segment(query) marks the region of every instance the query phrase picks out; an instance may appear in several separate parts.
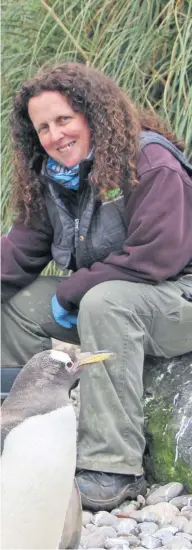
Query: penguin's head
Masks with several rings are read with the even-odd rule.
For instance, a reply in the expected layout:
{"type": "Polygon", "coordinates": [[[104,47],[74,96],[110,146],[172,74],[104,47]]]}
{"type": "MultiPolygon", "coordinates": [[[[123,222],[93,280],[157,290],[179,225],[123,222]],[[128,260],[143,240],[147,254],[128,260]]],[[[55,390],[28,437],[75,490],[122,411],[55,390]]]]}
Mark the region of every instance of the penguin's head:
{"type": "Polygon", "coordinates": [[[93,364],[115,357],[115,353],[103,350],[95,352],[81,352],[77,349],[65,347],[63,351],[54,349],[41,352],[33,356],[25,365],[17,377],[10,393],[14,390],[24,390],[27,396],[27,386],[29,389],[31,396],[31,392],[36,393],[40,391],[42,401],[43,397],[43,388],[50,389],[52,395],[56,393],[59,389],[64,393],[69,396],[70,390],[76,386],[83,370],[93,364]]]}
{"type": "Polygon", "coordinates": [[[45,376],[52,379],[55,378],[55,382],[61,384],[62,380],[68,383],[69,390],[76,385],[77,379],[78,381],[83,370],[93,364],[115,357],[115,353],[105,350],[94,352],[81,352],[76,349],[70,348],[70,350],[63,351],[54,349],[38,354],[40,359],[41,354],[41,366],[44,370],[45,376]]]}
{"type": "Polygon", "coordinates": [[[16,378],[8,396],[5,400],[1,408],[1,421],[2,451],[4,439],[11,429],[28,417],[49,412],[69,404],[70,390],[76,386],[83,370],[90,365],[116,356],[114,353],[107,351],[88,352],[82,353],[75,349],[65,347],[64,351],[56,350],[47,350],[34,355],[24,366],[16,378]]]}

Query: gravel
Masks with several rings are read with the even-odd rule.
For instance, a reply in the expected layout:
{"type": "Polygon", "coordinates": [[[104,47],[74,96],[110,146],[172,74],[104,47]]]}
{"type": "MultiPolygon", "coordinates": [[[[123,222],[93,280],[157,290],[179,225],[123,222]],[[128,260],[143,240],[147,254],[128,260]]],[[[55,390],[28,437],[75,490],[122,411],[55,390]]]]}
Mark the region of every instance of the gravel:
{"type": "MultiPolygon", "coordinates": [[[[110,513],[106,511],[100,511],[94,514],[86,510],[83,511],[83,530],[79,549],[92,549],[97,548],[109,550],[126,550],[130,548],[143,549],[176,549],[181,550],[192,549],[192,522],[184,516],[180,509],[181,504],[179,500],[179,507],[167,501],[168,493],[172,500],[172,495],[175,490],[175,482],[171,488],[171,483],[149,489],[147,497],[145,502],[138,497],[139,508],[134,506],[134,501],[125,501],[116,511],[114,510],[110,513]],[[120,518],[116,516],[120,513],[125,513],[126,509],[128,517],[120,518]],[[147,502],[151,502],[151,497],[156,504],[147,504],[147,502]],[[165,500],[162,499],[164,494],[165,500]],[[160,502],[157,501],[159,497],[160,502]]],[[[180,483],[180,491],[183,492],[183,488],[180,483]]],[[[187,510],[189,514],[192,512],[187,510]]]]}

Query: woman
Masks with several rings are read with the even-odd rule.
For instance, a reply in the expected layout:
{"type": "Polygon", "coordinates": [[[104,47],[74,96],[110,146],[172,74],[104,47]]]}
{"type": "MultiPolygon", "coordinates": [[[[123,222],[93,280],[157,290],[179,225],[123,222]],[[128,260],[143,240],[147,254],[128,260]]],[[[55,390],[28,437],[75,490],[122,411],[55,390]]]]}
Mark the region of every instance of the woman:
{"type": "Polygon", "coordinates": [[[14,149],[13,196],[16,219],[8,235],[2,238],[2,294],[4,302],[2,317],[2,357],[4,366],[22,366],[35,353],[51,347],[51,337],[80,344],[83,351],[108,348],[116,353],[116,360],[91,369],[81,378],[81,408],[79,428],[79,448],[77,460],[77,480],[81,493],[83,505],[94,510],[115,508],[126,498],[134,498],[140,493],[145,494],[146,488],[142,467],[142,457],[145,443],[143,434],[142,387],[142,373],[145,354],[170,357],[192,351],[192,304],[189,297],[192,292],[192,186],[190,167],[182,153],[182,144],[157,116],[136,107],[119,87],[102,73],[78,63],[67,63],[41,72],[36,77],[24,84],[15,97],[12,114],[13,145],[14,149]],[[62,270],[67,269],[74,271],[70,277],[37,277],[52,258],[62,270]]]}

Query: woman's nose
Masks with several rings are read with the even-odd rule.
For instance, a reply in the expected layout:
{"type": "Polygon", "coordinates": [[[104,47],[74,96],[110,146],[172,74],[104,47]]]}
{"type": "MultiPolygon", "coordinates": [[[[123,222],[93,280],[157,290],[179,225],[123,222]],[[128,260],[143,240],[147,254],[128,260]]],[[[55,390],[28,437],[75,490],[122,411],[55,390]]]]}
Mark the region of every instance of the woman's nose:
{"type": "Polygon", "coordinates": [[[53,126],[50,126],[49,130],[50,132],[50,136],[51,140],[53,143],[59,141],[59,139],[63,137],[63,133],[64,133],[62,129],[60,129],[62,128],[56,125],[52,125],[53,126]]]}

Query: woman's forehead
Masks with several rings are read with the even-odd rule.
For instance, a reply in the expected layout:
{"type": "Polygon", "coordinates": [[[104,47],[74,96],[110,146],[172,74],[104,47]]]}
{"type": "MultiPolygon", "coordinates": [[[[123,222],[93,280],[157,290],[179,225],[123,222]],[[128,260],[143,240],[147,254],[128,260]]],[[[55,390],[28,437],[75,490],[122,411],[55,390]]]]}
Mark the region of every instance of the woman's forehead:
{"type": "Polygon", "coordinates": [[[32,120],[35,118],[43,121],[61,114],[74,114],[74,111],[68,100],[64,95],[57,91],[51,91],[47,90],[42,92],[39,95],[31,97],[28,104],[28,109],[29,115],[32,120]]]}

